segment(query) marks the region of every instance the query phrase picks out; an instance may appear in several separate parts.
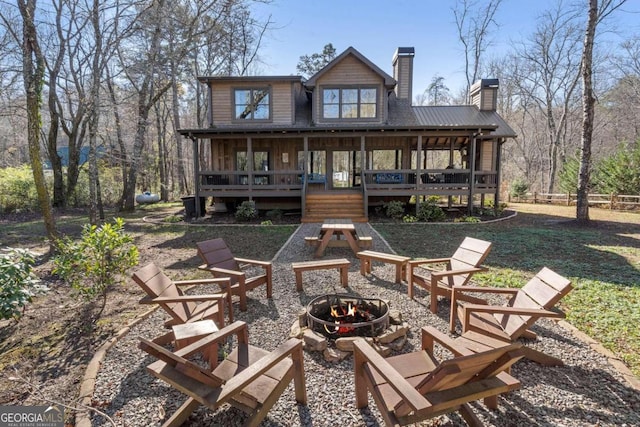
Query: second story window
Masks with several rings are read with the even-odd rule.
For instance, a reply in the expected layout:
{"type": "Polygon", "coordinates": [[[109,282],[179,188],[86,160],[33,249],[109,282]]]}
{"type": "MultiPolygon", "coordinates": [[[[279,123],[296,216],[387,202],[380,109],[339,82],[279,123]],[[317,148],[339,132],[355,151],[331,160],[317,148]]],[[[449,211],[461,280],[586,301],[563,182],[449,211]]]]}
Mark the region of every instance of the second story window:
{"type": "Polygon", "coordinates": [[[234,92],[235,116],[235,120],[268,120],[271,118],[270,111],[270,97],[268,88],[249,88],[245,89],[235,89],[234,92]]]}
{"type": "Polygon", "coordinates": [[[376,118],[377,114],[377,88],[359,88],[349,87],[347,88],[327,88],[323,89],[323,118],[328,119],[348,119],[371,118],[376,118]]]}

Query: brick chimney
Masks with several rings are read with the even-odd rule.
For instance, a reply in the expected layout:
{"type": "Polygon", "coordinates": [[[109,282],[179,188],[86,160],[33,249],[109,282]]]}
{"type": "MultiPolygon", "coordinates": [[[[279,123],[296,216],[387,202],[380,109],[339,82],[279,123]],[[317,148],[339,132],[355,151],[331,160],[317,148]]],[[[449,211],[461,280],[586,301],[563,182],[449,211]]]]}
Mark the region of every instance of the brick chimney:
{"type": "Polygon", "coordinates": [[[481,79],[473,84],[470,89],[470,101],[472,105],[476,105],[481,111],[496,111],[497,107],[497,93],[499,85],[498,79],[481,79]]]}
{"type": "Polygon", "coordinates": [[[397,98],[402,99],[412,100],[413,63],[413,60],[415,53],[414,47],[398,47],[394,54],[392,62],[393,68],[393,76],[397,83],[395,87],[395,91],[397,98]]]}

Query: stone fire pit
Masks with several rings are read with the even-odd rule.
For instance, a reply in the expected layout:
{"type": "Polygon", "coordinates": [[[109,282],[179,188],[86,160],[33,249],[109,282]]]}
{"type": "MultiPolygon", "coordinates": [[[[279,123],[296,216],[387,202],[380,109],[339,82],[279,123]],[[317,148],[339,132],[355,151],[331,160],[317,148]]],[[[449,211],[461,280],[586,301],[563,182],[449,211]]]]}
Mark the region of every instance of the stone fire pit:
{"type": "Polygon", "coordinates": [[[375,298],[363,298],[355,296],[334,294],[320,296],[311,301],[307,307],[307,326],[314,331],[322,334],[330,338],[335,338],[359,336],[375,337],[389,326],[389,312],[387,304],[382,300],[375,298]]]}
{"type": "Polygon", "coordinates": [[[297,321],[292,325],[290,336],[303,339],[306,351],[322,351],[325,359],[330,362],[337,362],[351,355],[354,340],[364,338],[383,356],[387,356],[394,350],[399,350],[405,345],[409,328],[408,324],[404,323],[400,312],[389,308],[389,304],[381,299],[337,294],[319,296],[311,301],[305,309],[299,312],[297,321]]]}

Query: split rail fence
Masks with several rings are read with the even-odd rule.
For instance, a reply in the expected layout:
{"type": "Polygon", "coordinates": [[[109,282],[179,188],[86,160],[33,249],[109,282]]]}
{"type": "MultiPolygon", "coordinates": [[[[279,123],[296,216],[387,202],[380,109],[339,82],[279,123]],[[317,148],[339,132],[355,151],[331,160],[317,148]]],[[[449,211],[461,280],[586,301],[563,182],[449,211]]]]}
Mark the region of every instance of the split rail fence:
{"type": "MultiPolygon", "coordinates": [[[[605,206],[609,209],[616,209],[620,210],[627,209],[635,209],[640,207],[640,195],[625,195],[603,194],[588,194],[588,201],[590,206],[605,206]]],[[[536,192],[528,193],[519,197],[508,196],[508,202],[540,203],[574,205],[576,204],[577,194],[567,193],[541,193],[536,192]]]]}

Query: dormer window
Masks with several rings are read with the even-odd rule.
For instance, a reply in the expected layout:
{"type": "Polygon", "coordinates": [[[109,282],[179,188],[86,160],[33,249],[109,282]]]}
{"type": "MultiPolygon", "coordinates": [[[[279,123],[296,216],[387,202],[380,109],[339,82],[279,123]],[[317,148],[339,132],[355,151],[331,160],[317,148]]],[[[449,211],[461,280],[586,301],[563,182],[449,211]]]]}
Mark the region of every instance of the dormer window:
{"type": "Polygon", "coordinates": [[[234,89],[234,102],[235,120],[271,120],[270,110],[270,91],[268,87],[264,87],[262,88],[250,88],[234,89]]]}
{"type": "Polygon", "coordinates": [[[322,110],[324,119],[372,119],[377,117],[377,87],[341,87],[339,88],[324,88],[322,92],[323,96],[323,103],[322,110]]]}

